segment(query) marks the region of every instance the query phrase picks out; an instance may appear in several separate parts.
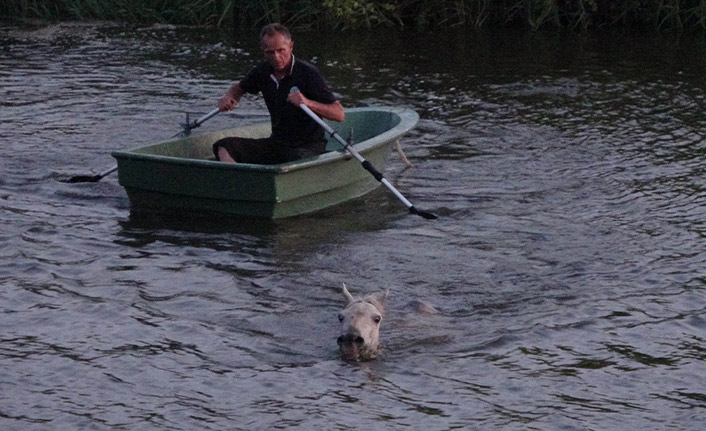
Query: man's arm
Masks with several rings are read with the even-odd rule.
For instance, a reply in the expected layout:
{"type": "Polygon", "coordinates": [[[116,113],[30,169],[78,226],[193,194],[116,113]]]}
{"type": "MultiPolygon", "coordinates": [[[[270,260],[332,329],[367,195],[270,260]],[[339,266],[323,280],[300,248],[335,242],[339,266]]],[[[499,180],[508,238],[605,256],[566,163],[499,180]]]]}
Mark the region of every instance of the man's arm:
{"type": "Polygon", "coordinates": [[[288,101],[296,106],[303,104],[311,109],[313,112],[326,119],[339,122],[343,121],[345,116],[343,107],[338,100],[330,104],[326,104],[314,101],[307,98],[300,91],[296,91],[288,94],[288,101]]]}
{"type": "Polygon", "coordinates": [[[234,83],[219,101],[218,104],[218,108],[222,111],[229,111],[235,108],[244,94],[243,90],[240,87],[239,83],[234,83]]]}

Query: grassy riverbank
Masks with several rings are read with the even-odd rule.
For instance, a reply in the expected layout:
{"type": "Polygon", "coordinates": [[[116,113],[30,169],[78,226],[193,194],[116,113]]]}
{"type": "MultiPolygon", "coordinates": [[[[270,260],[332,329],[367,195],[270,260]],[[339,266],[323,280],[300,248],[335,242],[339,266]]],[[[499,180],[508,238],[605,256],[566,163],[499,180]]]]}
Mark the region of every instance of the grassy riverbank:
{"type": "Polygon", "coordinates": [[[324,28],[353,29],[379,26],[406,27],[425,29],[447,26],[465,26],[477,28],[510,26],[536,28],[563,28],[584,29],[614,27],[646,27],[660,30],[697,28],[706,30],[706,0],[287,0],[5,0],[0,5],[0,17],[7,20],[18,20],[34,18],[54,20],[85,20],[90,19],[172,23],[178,24],[258,27],[264,23],[275,21],[283,22],[295,28],[324,28]]]}

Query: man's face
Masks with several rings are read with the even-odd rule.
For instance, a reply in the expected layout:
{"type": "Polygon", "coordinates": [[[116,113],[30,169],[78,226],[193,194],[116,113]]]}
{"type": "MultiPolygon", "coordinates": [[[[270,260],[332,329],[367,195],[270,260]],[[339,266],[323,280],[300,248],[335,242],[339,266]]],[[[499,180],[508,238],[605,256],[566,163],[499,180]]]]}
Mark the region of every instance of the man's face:
{"type": "Polygon", "coordinates": [[[264,53],[266,59],[271,65],[276,72],[283,72],[291,59],[291,55],[293,48],[293,41],[278,32],[272,35],[266,35],[263,37],[261,42],[264,53]]]}

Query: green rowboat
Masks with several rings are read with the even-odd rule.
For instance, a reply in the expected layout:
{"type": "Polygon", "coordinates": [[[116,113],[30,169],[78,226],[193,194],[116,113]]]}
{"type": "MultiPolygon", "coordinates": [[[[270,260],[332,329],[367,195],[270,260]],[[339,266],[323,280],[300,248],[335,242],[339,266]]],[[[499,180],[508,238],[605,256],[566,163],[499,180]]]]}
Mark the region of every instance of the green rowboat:
{"type": "MultiPolygon", "coordinates": [[[[212,144],[221,138],[231,136],[254,137],[268,137],[271,131],[269,122],[170,140],[128,151],[116,151],[111,154],[117,159],[119,183],[125,188],[133,209],[164,210],[184,210],[202,213],[218,213],[257,218],[284,218],[312,212],[361,196],[375,189],[380,183],[343,149],[339,142],[329,136],[327,152],[319,156],[277,165],[229,164],[216,161],[212,152],[212,144]]],[[[339,134],[346,137],[352,132],[355,142],[354,148],[378,170],[382,173],[392,147],[400,137],[415,126],[419,119],[418,114],[411,109],[384,107],[368,107],[347,109],[343,123],[327,123],[339,134]]]]}

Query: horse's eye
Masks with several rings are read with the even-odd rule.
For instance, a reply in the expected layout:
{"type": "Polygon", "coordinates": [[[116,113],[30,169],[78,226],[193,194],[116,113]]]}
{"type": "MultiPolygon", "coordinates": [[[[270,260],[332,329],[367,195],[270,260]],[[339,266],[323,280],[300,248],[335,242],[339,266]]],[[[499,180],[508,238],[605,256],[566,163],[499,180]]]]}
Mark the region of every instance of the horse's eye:
{"type": "Polygon", "coordinates": [[[381,320],[381,317],[379,316],[375,316],[373,319],[376,324],[379,324],[381,320]]]}
{"type": "Polygon", "coordinates": [[[343,322],[344,318],[345,317],[341,314],[339,314],[338,317],[339,321],[342,322],[343,322]]]}

